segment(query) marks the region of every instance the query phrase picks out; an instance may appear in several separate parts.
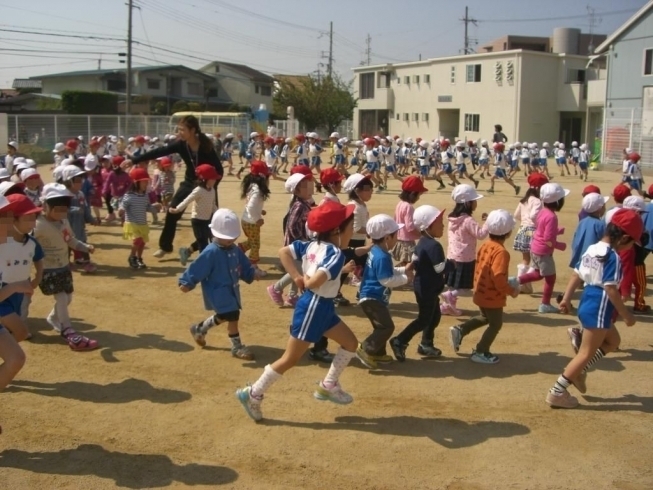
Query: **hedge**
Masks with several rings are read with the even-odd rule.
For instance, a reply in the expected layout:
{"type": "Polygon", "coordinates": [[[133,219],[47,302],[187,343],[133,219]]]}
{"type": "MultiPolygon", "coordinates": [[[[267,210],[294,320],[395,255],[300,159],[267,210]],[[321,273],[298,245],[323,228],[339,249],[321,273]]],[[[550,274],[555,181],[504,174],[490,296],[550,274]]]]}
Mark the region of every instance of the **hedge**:
{"type": "Polygon", "coordinates": [[[116,94],[105,92],[66,91],[62,92],[62,109],[69,114],[74,114],[113,115],[118,113],[118,97],[116,94]]]}

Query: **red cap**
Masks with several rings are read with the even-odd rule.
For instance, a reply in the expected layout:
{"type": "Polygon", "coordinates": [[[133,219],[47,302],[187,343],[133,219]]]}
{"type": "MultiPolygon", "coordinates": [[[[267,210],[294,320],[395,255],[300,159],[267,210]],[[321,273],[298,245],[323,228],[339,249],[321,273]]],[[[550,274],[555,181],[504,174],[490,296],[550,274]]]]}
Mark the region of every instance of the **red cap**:
{"type": "Polygon", "coordinates": [[[200,164],[195,171],[197,177],[203,180],[220,180],[220,176],[217,171],[212,165],[208,164],[200,164]]]}
{"type": "Polygon", "coordinates": [[[533,188],[538,189],[549,182],[547,177],[543,173],[535,172],[528,175],[527,181],[530,187],[533,188]]]}
{"type": "Polygon", "coordinates": [[[42,207],[36,207],[34,203],[26,196],[23,194],[12,194],[5,197],[10,202],[11,206],[4,210],[5,211],[11,210],[16,218],[25,215],[38,213],[42,211],[42,207]]]}
{"type": "Polygon", "coordinates": [[[112,166],[117,167],[121,165],[125,160],[125,158],[121,156],[117,155],[119,156],[115,156],[111,159],[112,163],[112,166]]]}
{"type": "Polygon", "coordinates": [[[353,214],[356,205],[351,204],[346,206],[333,201],[328,201],[323,204],[313,209],[308,213],[307,224],[308,228],[313,232],[322,233],[330,231],[338,227],[343,222],[353,214]]]}
{"type": "Polygon", "coordinates": [[[414,193],[423,193],[429,191],[424,185],[420,178],[416,176],[409,176],[403,180],[402,185],[402,191],[414,193]]]}
{"type": "Polygon", "coordinates": [[[275,144],[275,142],[274,138],[270,137],[266,137],[264,140],[265,145],[266,144],[273,145],[275,144]]]}
{"type": "Polygon", "coordinates": [[[640,161],[641,158],[639,154],[635,152],[631,152],[633,153],[628,154],[628,159],[631,161],[636,163],[640,161]]]}
{"type": "Polygon", "coordinates": [[[336,183],[341,182],[344,178],[335,168],[331,167],[321,171],[320,176],[320,181],[322,185],[328,185],[336,183]]]}
{"type": "Polygon", "coordinates": [[[641,217],[637,211],[630,209],[621,208],[613,214],[610,222],[614,224],[635,241],[639,245],[644,230],[644,226],[641,217]]]}
{"type": "Polygon", "coordinates": [[[65,145],[66,147],[71,148],[75,150],[78,148],[78,141],[74,139],[71,139],[67,141],[65,145]]]}
{"type": "Polygon", "coordinates": [[[649,196],[653,196],[653,184],[651,184],[648,189],[648,192],[649,196]]]}
{"type": "Polygon", "coordinates": [[[265,162],[256,160],[251,163],[250,172],[251,174],[255,175],[270,176],[270,170],[265,162]]]}
{"type": "Polygon", "coordinates": [[[147,170],[144,169],[139,167],[133,167],[129,173],[129,177],[131,178],[133,182],[147,181],[150,180],[149,174],[148,174],[147,170]]]}
{"type": "Polygon", "coordinates": [[[299,141],[304,141],[305,139],[305,138],[304,134],[300,134],[302,133],[295,135],[295,139],[297,139],[299,141]]]}
{"type": "Polygon", "coordinates": [[[582,194],[583,197],[591,193],[594,193],[601,194],[601,191],[599,187],[595,185],[592,184],[587,186],[583,189],[582,194]]]}
{"type": "Polygon", "coordinates": [[[165,169],[165,168],[169,168],[172,167],[173,163],[171,159],[168,157],[163,157],[157,160],[161,167],[165,169]]]}
{"type": "Polygon", "coordinates": [[[623,184],[618,184],[614,189],[612,194],[615,199],[616,203],[622,203],[625,199],[631,195],[631,189],[623,184]]]}
{"type": "Polygon", "coordinates": [[[311,170],[308,166],[304,165],[294,165],[291,169],[290,174],[293,175],[299,173],[300,173],[307,176],[312,179],[313,178],[313,174],[311,170]]]}
{"type": "Polygon", "coordinates": [[[92,147],[101,145],[100,144],[100,142],[98,138],[96,137],[92,137],[89,143],[89,145],[92,147]]]}
{"type": "Polygon", "coordinates": [[[493,148],[497,151],[501,152],[505,150],[505,146],[504,143],[500,142],[496,142],[493,144],[493,148]]]}
{"type": "Polygon", "coordinates": [[[145,141],[145,137],[143,135],[139,135],[134,138],[134,141],[140,143],[144,143],[145,141]]]}
{"type": "Polygon", "coordinates": [[[423,140],[422,139],[421,137],[417,137],[415,141],[417,142],[415,143],[419,143],[423,140]]]}

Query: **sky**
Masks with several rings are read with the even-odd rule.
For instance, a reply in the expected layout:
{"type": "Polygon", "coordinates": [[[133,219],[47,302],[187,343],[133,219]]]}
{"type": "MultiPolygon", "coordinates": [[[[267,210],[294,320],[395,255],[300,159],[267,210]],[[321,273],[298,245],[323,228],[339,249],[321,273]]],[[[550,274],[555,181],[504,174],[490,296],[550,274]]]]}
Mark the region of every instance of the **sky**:
{"type": "MultiPolygon", "coordinates": [[[[307,74],[326,69],[329,47],[329,22],[333,22],[333,48],[334,70],[346,80],[352,79],[351,67],[367,64],[367,35],[370,39],[370,64],[392,63],[460,54],[463,48],[465,3],[469,8],[469,17],[478,21],[469,26],[469,35],[478,47],[506,34],[551,36],[555,27],[576,27],[588,33],[591,25],[588,6],[595,11],[594,33],[610,34],[645,4],[647,0],[491,0],[469,0],[462,2],[447,0],[331,0],[325,1],[284,0],[134,0],[133,20],[134,66],[179,64],[196,69],[214,60],[243,63],[266,73],[307,74]]],[[[127,0],[31,0],[27,2],[0,0],[0,88],[10,88],[14,79],[71,71],[97,69],[100,61],[103,69],[124,67],[118,54],[126,51],[128,16],[127,0]]]]}

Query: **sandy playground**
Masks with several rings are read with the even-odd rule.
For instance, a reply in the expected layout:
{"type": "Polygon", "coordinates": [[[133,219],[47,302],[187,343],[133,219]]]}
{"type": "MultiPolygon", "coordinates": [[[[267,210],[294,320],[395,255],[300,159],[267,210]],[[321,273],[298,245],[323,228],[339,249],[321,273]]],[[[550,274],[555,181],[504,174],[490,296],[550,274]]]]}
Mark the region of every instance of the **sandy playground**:
{"type": "MultiPolygon", "coordinates": [[[[313,400],[313,387],[327,369],[306,359],[270,390],[263,405],[265,421],[257,425],[247,417],[234,395],[235,389],[257,378],[264,366],[282,354],[292,311],[273,306],[264,288],[281,275],[274,267],[281,242],[281,221],[289,200],[280,182],[273,182],[263,234],[263,266],[271,275],[250,286],[243,284],[242,340],[255,352],[256,361],[244,362],[231,357],[226,330],[211,329],[207,349],[196,348],[187,327],[206,317],[199,290],[184,295],[177,289],[176,276],[183,270],[175,255],[158,262],[154,257],[160,227],[153,226],[144,272],[127,269],[128,246],[117,226],[90,227],[89,241],[97,247],[98,273],[86,276],[75,273],[75,295],[71,310],[75,326],[100,342],[101,348],[91,353],[73,353],[45,322],[51,301],[36,292],[29,323],[35,339],[23,345],[29,360],[9,389],[1,393],[0,488],[10,490],[35,489],[175,488],[302,489],[437,489],[460,490],[543,489],[595,489],[646,490],[653,488],[653,317],[640,317],[632,329],[619,324],[623,348],[600,362],[588,378],[588,395],[579,398],[582,406],[571,411],[552,410],[543,402],[547,392],[572,355],[565,328],[576,325],[575,317],[537,314],[538,296],[521,296],[508,304],[504,326],[492,349],[502,359],[498,365],[477,365],[467,359],[481,332],[466,337],[458,357],[448,344],[448,328],[459,321],[446,316],[436,331],[436,344],[445,352],[440,360],[423,361],[416,355],[416,341],[408,349],[409,360],[370,373],[355,359],[342,377],[343,386],[355,397],[354,403],[345,407],[313,400]]],[[[566,241],[571,243],[583,185],[577,178],[554,179],[573,190],[561,215],[566,241]]],[[[412,292],[395,291],[391,306],[397,328],[403,328],[417,313],[412,292]]],[[[478,213],[501,207],[513,211],[519,199],[508,186],[498,181],[495,194],[480,201],[478,213]]],[[[390,181],[390,191],[374,195],[369,205],[371,214],[395,212],[399,183],[390,181]]],[[[220,186],[221,205],[242,213],[238,180],[228,176],[220,186]]],[[[371,325],[355,305],[339,312],[360,338],[366,335],[371,325]]],[[[562,291],[569,277],[569,250],[556,254],[558,270],[557,292],[562,291]]],[[[429,181],[432,190],[420,201],[451,209],[449,191],[433,192],[437,186],[429,181]]],[[[590,175],[606,195],[618,180],[613,172],[594,172],[590,175]]],[[[174,246],[189,244],[192,235],[186,212],[174,246]]],[[[459,301],[467,315],[476,311],[470,297],[459,301]]],[[[348,285],[342,291],[352,301],[356,291],[348,285]]],[[[521,255],[512,252],[513,270],[521,255]]],[[[489,186],[487,180],[478,187],[481,192],[489,186]]]]}

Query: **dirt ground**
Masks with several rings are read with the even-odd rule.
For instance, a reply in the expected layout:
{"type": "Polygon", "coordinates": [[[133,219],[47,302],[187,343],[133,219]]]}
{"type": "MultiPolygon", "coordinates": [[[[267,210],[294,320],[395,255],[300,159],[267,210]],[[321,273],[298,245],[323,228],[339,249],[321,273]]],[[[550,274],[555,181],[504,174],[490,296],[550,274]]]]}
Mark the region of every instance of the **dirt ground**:
{"type": "MultiPolygon", "coordinates": [[[[274,182],[263,234],[263,268],[271,273],[265,280],[241,287],[244,304],[241,321],[242,340],[251,346],[257,360],[247,363],[231,357],[226,330],[212,329],[205,350],[197,348],[187,330],[190,324],[206,317],[199,290],[183,295],[177,288],[176,277],[183,270],[175,256],[158,261],[150,256],[157,244],[160,227],[152,226],[152,240],[146,253],[147,271],[130,271],[127,266],[129,248],[117,226],[91,228],[89,241],[96,246],[99,271],[92,275],[75,274],[75,295],[71,310],[75,326],[100,342],[101,348],[91,353],[73,353],[43,320],[52,306],[51,300],[36,293],[29,323],[35,339],[23,345],[29,360],[15,382],[1,394],[0,487],[4,489],[207,488],[280,489],[430,489],[467,490],[528,489],[599,489],[644,490],[653,488],[653,385],[652,381],[653,331],[650,319],[642,316],[632,329],[620,324],[622,350],[602,360],[588,378],[588,394],[575,411],[550,410],[543,398],[572,355],[565,328],[576,324],[575,317],[537,314],[538,294],[509,301],[504,326],[492,349],[502,359],[498,365],[476,365],[467,358],[481,333],[476,332],[465,339],[458,357],[448,345],[448,328],[460,320],[445,316],[436,332],[436,343],[445,353],[439,361],[423,361],[415,354],[416,342],[409,347],[409,360],[370,372],[355,359],[342,377],[342,384],[355,398],[354,404],[345,407],[313,400],[312,390],[327,368],[306,359],[268,392],[263,408],[266,420],[257,425],[247,417],[234,396],[235,389],[257,379],[263,367],[282,354],[292,310],[274,307],[264,289],[281,274],[274,269],[281,240],[281,221],[289,200],[280,182],[274,182]]],[[[583,185],[576,177],[555,180],[573,190],[561,215],[567,243],[571,243],[583,185]]],[[[478,215],[500,207],[513,211],[519,199],[506,184],[497,182],[496,194],[479,201],[478,215]]],[[[403,327],[417,314],[412,292],[393,292],[391,308],[398,329],[403,327]]],[[[399,184],[391,181],[389,191],[372,196],[370,212],[394,214],[399,184]]],[[[220,185],[221,205],[242,213],[238,181],[230,176],[220,185]]],[[[343,318],[362,339],[371,327],[357,306],[340,309],[343,318]]],[[[556,291],[562,291],[569,277],[569,251],[555,254],[559,272],[556,291]]],[[[449,191],[429,192],[420,201],[451,209],[449,191]]],[[[618,179],[614,173],[593,172],[591,178],[607,194],[618,179]]],[[[192,233],[185,214],[174,246],[187,245],[192,233]]],[[[476,310],[469,297],[460,300],[467,316],[476,310]]],[[[356,290],[346,285],[344,294],[353,301],[356,290]]],[[[511,251],[514,271],[520,254],[511,251]]]]}

